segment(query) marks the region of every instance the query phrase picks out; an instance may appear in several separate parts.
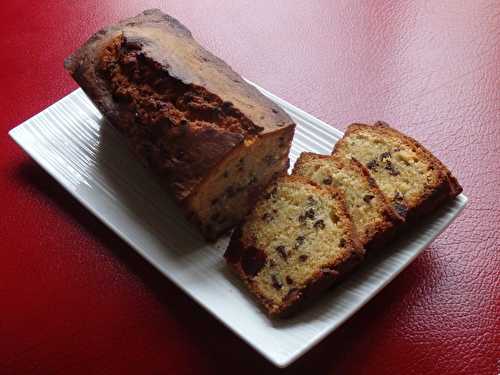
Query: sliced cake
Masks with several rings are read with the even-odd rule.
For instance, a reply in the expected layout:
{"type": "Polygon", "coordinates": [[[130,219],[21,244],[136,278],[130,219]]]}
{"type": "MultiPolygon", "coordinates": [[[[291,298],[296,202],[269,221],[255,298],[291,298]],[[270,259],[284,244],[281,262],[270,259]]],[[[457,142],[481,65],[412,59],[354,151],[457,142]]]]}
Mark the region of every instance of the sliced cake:
{"type": "Polygon", "coordinates": [[[268,187],[246,219],[234,232],[227,250],[224,256],[271,316],[287,316],[306,300],[326,288],[362,260],[364,252],[355,237],[352,222],[347,210],[342,194],[335,189],[324,189],[299,176],[286,176],[280,178],[268,187]]]}
{"type": "Polygon", "coordinates": [[[302,176],[324,187],[335,187],[344,193],[349,213],[352,217],[357,236],[362,246],[367,250],[379,247],[389,239],[394,232],[394,228],[403,221],[388,203],[376,183],[370,176],[368,170],[355,159],[344,159],[337,156],[327,156],[310,153],[302,153],[296,163],[293,171],[294,175],[302,176]]]}
{"type": "Polygon", "coordinates": [[[381,122],[377,122],[373,125],[353,124],[349,126],[345,135],[335,146],[334,154],[345,159],[355,158],[368,168],[369,172],[395,209],[400,215],[408,219],[412,219],[432,210],[442,202],[456,196],[463,190],[446,166],[415,140],[381,122]]]}

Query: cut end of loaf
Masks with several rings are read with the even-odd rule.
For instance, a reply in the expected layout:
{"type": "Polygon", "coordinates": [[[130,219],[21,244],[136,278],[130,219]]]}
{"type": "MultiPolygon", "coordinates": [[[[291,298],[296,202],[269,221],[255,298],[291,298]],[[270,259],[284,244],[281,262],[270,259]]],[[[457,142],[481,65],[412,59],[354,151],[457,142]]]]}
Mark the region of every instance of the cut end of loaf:
{"type": "Polygon", "coordinates": [[[312,291],[325,288],[338,278],[344,270],[345,264],[361,259],[363,253],[354,237],[353,226],[340,193],[323,189],[300,177],[288,176],[279,179],[266,190],[244,223],[234,234],[225,257],[272,316],[286,315],[300,302],[309,297],[312,291]]]}
{"type": "Polygon", "coordinates": [[[253,206],[260,194],[270,182],[285,174],[289,165],[288,157],[291,140],[293,136],[293,128],[285,132],[270,134],[255,138],[252,142],[245,143],[232,151],[217,167],[195,190],[186,200],[184,204],[188,211],[192,213],[192,219],[197,222],[205,237],[210,240],[214,240],[240,222],[253,206]]]}

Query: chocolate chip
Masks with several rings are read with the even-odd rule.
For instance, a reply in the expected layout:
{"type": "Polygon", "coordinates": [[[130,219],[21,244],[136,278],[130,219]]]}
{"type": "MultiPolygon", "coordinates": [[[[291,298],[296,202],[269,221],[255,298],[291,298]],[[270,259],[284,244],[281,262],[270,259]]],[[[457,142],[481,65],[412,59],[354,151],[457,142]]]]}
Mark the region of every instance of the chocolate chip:
{"type": "Polygon", "coordinates": [[[224,101],[221,106],[223,110],[227,110],[232,109],[230,108],[234,105],[230,102],[226,101],[224,101]]]}
{"type": "Polygon", "coordinates": [[[250,247],[243,253],[241,261],[241,266],[243,270],[246,275],[251,277],[255,277],[264,266],[266,262],[266,255],[263,251],[253,247],[250,247]]]}
{"type": "Polygon", "coordinates": [[[305,262],[308,258],[308,256],[303,254],[304,255],[301,255],[300,254],[299,259],[301,262],[305,262]]]}
{"type": "Polygon", "coordinates": [[[395,194],[393,199],[399,201],[403,200],[403,195],[398,191],[397,190],[396,194],[395,194]]]}
{"type": "Polygon", "coordinates": [[[325,229],[325,225],[323,220],[319,220],[314,223],[313,227],[317,229],[325,229]]]}
{"type": "Polygon", "coordinates": [[[384,152],[380,155],[380,159],[382,162],[382,160],[387,158],[391,158],[392,154],[391,156],[391,152],[387,151],[388,152],[384,152]]]}
{"type": "Polygon", "coordinates": [[[272,285],[274,288],[278,290],[282,288],[283,285],[282,284],[274,274],[272,276],[271,274],[272,285]]]}
{"type": "Polygon", "coordinates": [[[227,178],[229,175],[230,174],[226,171],[224,171],[223,176],[225,178],[227,178]]]}
{"type": "Polygon", "coordinates": [[[334,214],[331,217],[333,223],[336,224],[337,224],[340,219],[339,219],[338,215],[334,214]]]}
{"type": "Polygon", "coordinates": [[[214,198],[213,200],[212,198],[211,204],[212,206],[217,204],[219,202],[219,198],[214,198]]]}
{"type": "Polygon", "coordinates": [[[398,176],[400,173],[389,160],[387,160],[384,168],[388,171],[391,176],[398,176]]]}
{"type": "Polygon", "coordinates": [[[296,242],[294,246],[294,249],[298,249],[304,242],[305,241],[305,237],[303,236],[299,236],[296,238],[296,242]]]}
{"type": "Polygon", "coordinates": [[[379,164],[378,164],[377,160],[374,159],[370,161],[366,164],[366,166],[368,169],[376,171],[376,167],[377,168],[379,164]]]}
{"type": "Polygon", "coordinates": [[[230,245],[224,254],[224,257],[229,263],[234,264],[238,263],[240,261],[242,253],[242,249],[239,245],[230,244],[230,245]]]}
{"type": "Polygon", "coordinates": [[[364,196],[363,199],[366,203],[370,203],[371,201],[374,197],[374,195],[370,195],[368,194],[364,196]]]}
{"type": "Polygon", "coordinates": [[[278,246],[275,249],[280,255],[284,260],[287,260],[288,256],[288,254],[286,250],[286,247],[282,245],[278,246]]]}
{"type": "Polygon", "coordinates": [[[330,176],[326,176],[328,177],[324,178],[322,182],[323,182],[323,184],[327,185],[331,185],[333,181],[332,177],[330,176]]]}
{"type": "Polygon", "coordinates": [[[279,112],[274,108],[272,108],[272,112],[276,114],[279,112]]]}
{"type": "Polygon", "coordinates": [[[126,45],[126,46],[130,51],[139,50],[143,47],[143,44],[138,40],[127,40],[126,45]]]}
{"type": "Polygon", "coordinates": [[[277,188],[275,187],[269,192],[268,192],[264,195],[264,199],[267,199],[274,198],[277,192],[277,188]]]}
{"type": "Polygon", "coordinates": [[[262,220],[267,223],[271,222],[273,220],[273,216],[269,213],[265,212],[267,213],[264,213],[261,217],[262,220]]]}
{"type": "Polygon", "coordinates": [[[408,209],[408,207],[403,203],[399,201],[397,201],[393,203],[393,206],[396,211],[400,216],[405,217],[407,213],[408,209]]]}
{"type": "Polygon", "coordinates": [[[289,276],[286,276],[286,281],[288,285],[290,285],[294,283],[293,279],[289,276]]]}
{"type": "Polygon", "coordinates": [[[315,215],[315,213],[314,209],[311,208],[307,210],[305,214],[306,218],[313,219],[314,219],[315,215]]]}
{"type": "Polygon", "coordinates": [[[376,186],[376,181],[370,176],[368,176],[368,183],[370,187],[376,187],[377,185],[376,186]]]}
{"type": "Polygon", "coordinates": [[[343,248],[344,247],[346,246],[346,241],[343,237],[342,239],[340,239],[339,243],[339,247],[343,248]]]}
{"type": "Polygon", "coordinates": [[[298,221],[299,219],[299,223],[303,223],[307,220],[306,219],[305,215],[300,215],[298,221]]]}

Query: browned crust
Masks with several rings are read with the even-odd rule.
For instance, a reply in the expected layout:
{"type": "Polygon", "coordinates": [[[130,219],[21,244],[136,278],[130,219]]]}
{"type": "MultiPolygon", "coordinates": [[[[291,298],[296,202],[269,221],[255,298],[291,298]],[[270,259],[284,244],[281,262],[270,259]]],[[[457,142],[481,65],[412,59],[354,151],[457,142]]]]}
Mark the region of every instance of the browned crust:
{"type": "Polygon", "coordinates": [[[355,123],[348,126],[347,130],[343,138],[336,143],[332,155],[338,153],[343,146],[346,138],[357,131],[375,131],[384,136],[396,137],[404,144],[417,152],[431,165],[439,172],[439,182],[434,186],[429,186],[418,201],[413,203],[405,215],[405,220],[412,222],[418,218],[432,211],[443,202],[453,198],[462,192],[462,188],[455,177],[451,173],[446,166],[427,149],[414,139],[389,126],[386,122],[379,121],[372,125],[355,123]]]}
{"type": "MultiPolygon", "coordinates": [[[[286,176],[280,178],[268,187],[265,191],[270,191],[274,186],[284,180],[296,182],[312,186],[322,194],[328,194],[338,201],[340,205],[341,212],[339,216],[343,217],[347,224],[347,231],[352,235],[345,247],[345,256],[326,266],[319,270],[306,282],[304,287],[290,290],[289,296],[285,302],[278,306],[271,302],[254,287],[252,280],[243,270],[240,261],[243,254],[252,244],[245,244],[241,241],[242,229],[243,224],[237,227],[234,231],[224,257],[229,265],[244,282],[253,295],[261,304],[264,308],[267,314],[272,318],[284,318],[289,317],[300,310],[307,305],[325,290],[349,272],[364,259],[364,250],[355,236],[355,232],[342,194],[334,188],[328,190],[323,188],[300,176],[286,176]]],[[[251,211],[247,218],[253,216],[251,211]]]]}
{"type": "Polygon", "coordinates": [[[427,155],[428,159],[433,161],[433,163],[440,167],[440,168],[445,174],[449,184],[450,196],[454,197],[460,194],[463,190],[457,179],[452,175],[451,171],[431,152],[415,139],[391,127],[385,122],[381,121],[377,121],[373,126],[377,128],[392,134],[398,137],[405,139],[410,143],[427,155]]]}
{"type": "MultiPolygon", "coordinates": [[[[355,159],[346,160],[333,156],[323,155],[307,152],[303,152],[299,157],[294,167],[292,174],[299,173],[300,169],[305,167],[309,161],[319,159],[328,160],[334,163],[337,167],[342,168],[345,164],[343,163],[349,163],[349,167],[356,170],[366,181],[371,193],[376,196],[382,205],[382,215],[384,215],[384,221],[376,225],[371,227],[369,233],[357,234],[362,246],[368,251],[373,251],[380,248],[395,235],[396,229],[404,220],[401,216],[399,216],[389,203],[375,181],[371,176],[367,168],[355,159]]],[[[327,188],[325,185],[321,187],[327,188]]]]}
{"type": "Polygon", "coordinates": [[[344,279],[346,275],[350,273],[353,269],[363,261],[364,255],[357,251],[352,250],[349,255],[335,265],[330,265],[319,271],[311,278],[304,289],[298,290],[293,299],[291,299],[280,309],[273,314],[274,317],[281,318],[287,318],[292,316],[304,308],[311,303],[325,291],[335,284],[344,279]]]}
{"type": "MultiPolygon", "coordinates": [[[[297,171],[302,168],[306,167],[305,166],[310,160],[323,159],[323,160],[330,159],[330,155],[323,155],[310,152],[302,152],[297,159],[295,163],[292,171],[292,175],[296,175],[297,171]]],[[[315,182],[309,181],[313,183],[315,182]]]]}

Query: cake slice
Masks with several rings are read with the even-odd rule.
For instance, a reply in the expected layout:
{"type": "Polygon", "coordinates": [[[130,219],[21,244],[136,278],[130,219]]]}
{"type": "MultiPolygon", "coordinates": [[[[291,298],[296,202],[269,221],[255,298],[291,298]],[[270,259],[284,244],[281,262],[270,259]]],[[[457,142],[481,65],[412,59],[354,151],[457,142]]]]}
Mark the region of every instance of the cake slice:
{"type": "Polygon", "coordinates": [[[291,313],[306,300],[329,286],[362,260],[364,252],[355,237],[352,222],[347,210],[341,193],[334,189],[324,189],[299,176],[284,176],[268,187],[246,219],[235,231],[224,256],[271,316],[285,316],[291,313]]]}
{"type": "Polygon", "coordinates": [[[134,154],[159,177],[159,181],[170,190],[192,221],[198,224],[206,238],[215,239],[240,221],[252,206],[254,198],[273,178],[286,172],[288,165],[288,156],[295,125],[288,115],[235,72],[223,61],[202,47],[193,37],[190,31],[176,19],[154,8],[105,28],[98,32],[65,61],[65,67],[111,124],[126,137],[134,154]]]}
{"type": "Polygon", "coordinates": [[[415,140],[390,127],[386,123],[378,122],[373,125],[353,124],[349,126],[345,135],[335,146],[334,154],[345,159],[354,158],[366,166],[382,191],[393,206],[397,213],[408,220],[413,219],[432,210],[444,201],[458,195],[462,190],[461,186],[446,167],[446,166],[415,140]]]}
{"type": "Polygon", "coordinates": [[[336,156],[327,156],[310,153],[302,153],[294,166],[293,175],[303,176],[317,184],[328,188],[333,186],[340,190],[345,196],[348,211],[352,218],[358,239],[363,247],[368,250],[380,247],[394,234],[394,230],[402,220],[387,201],[375,182],[370,176],[368,170],[355,159],[343,159],[336,156]]]}

